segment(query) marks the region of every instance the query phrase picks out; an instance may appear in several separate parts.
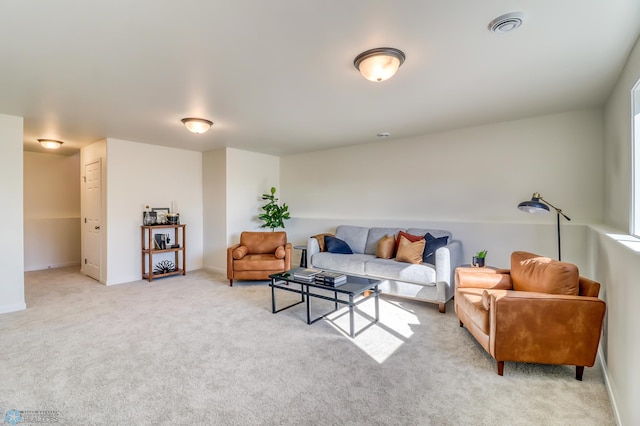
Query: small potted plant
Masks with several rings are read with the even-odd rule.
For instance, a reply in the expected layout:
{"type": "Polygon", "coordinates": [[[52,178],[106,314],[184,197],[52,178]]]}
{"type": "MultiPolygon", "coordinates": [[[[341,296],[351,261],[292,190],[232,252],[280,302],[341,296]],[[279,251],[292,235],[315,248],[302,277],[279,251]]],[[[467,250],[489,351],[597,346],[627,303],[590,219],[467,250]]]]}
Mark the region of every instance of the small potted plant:
{"type": "Polygon", "coordinates": [[[276,188],[271,186],[270,194],[263,194],[262,199],[268,201],[268,203],[261,207],[265,211],[257,217],[265,223],[260,228],[271,228],[274,232],[276,228],[285,228],[284,221],[290,219],[290,215],[286,202],[281,205],[278,204],[278,198],[275,197],[276,188]]]}
{"type": "Polygon", "coordinates": [[[487,252],[487,250],[486,249],[476,253],[473,257],[472,261],[472,265],[475,267],[484,267],[485,265],[485,260],[487,252]]]}

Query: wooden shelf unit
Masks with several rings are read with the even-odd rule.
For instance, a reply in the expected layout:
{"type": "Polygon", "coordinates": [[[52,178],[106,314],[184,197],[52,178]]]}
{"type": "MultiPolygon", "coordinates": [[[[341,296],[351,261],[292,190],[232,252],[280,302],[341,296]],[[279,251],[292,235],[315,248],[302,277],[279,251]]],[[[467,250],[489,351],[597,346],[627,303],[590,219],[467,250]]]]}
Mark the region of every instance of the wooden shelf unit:
{"type": "MultiPolygon", "coordinates": [[[[149,226],[145,225],[141,225],[141,257],[142,279],[147,279],[150,283],[155,278],[159,278],[177,275],[186,275],[186,239],[185,230],[186,224],[178,224],[176,225],[165,224],[161,225],[153,225],[149,226]],[[154,265],[153,260],[153,256],[162,253],[174,253],[174,262],[176,266],[176,270],[170,272],[158,274],[153,272],[154,265]],[[174,244],[180,244],[179,248],[154,249],[154,231],[167,230],[173,229],[173,240],[174,244]]],[[[166,233],[164,232],[155,232],[158,233],[166,233]]]]}

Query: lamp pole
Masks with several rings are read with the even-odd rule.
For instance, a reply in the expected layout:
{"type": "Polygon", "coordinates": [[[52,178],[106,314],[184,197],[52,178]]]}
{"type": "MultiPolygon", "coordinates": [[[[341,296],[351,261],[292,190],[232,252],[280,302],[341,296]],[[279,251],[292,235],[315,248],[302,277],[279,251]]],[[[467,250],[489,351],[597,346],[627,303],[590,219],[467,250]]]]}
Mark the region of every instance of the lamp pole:
{"type": "Polygon", "coordinates": [[[541,196],[540,195],[540,200],[551,207],[556,211],[557,215],[557,229],[558,251],[558,260],[561,261],[561,250],[560,219],[560,215],[562,215],[568,221],[572,220],[561,211],[563,210],[556,207],[550,203],[541,196]]]}

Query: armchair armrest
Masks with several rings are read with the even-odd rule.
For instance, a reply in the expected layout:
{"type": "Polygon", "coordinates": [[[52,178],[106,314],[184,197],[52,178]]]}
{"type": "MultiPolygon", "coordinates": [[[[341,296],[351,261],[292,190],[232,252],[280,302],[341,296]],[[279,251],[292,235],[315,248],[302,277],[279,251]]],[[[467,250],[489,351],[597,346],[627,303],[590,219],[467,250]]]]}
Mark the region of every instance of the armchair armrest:
{"type": "Polygon", "coordinates": [[[512,289],[512,281],[509,270],[501,269],[487,268],[458,267],[455,272],[456,276],[455,278],[456,288],[471,288],[498,289],[508,290],[512,289]]]}
{"type": "Polygon", "coordinates": [[[601,334],[606,306],[605,302],[595,297],[560,295],[518,291],[495,292],[490,295],[490,353],[498,361],[514,361],[566,365],[593,366],[601,334]]]}
{"type": "Polygon", "coordinates": [[[227,279],[232,280],[233,278],[233,252],[236,248],[240,247],[240,243],[238,243],[228,247],[227,252],[227,279]]]}

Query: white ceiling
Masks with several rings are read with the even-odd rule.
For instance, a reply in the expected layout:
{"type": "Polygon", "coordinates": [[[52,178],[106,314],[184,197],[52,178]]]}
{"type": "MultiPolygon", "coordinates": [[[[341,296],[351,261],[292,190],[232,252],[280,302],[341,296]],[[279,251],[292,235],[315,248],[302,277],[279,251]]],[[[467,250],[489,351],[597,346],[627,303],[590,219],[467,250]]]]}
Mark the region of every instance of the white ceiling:
{"type": "Polygon", "coordinates": [[[106,137],[202,151],[228,147],[280,155],[377,141],[377,132],[391,132],[391,140],[449,129],[602,105],[640,32],[640,0],[385,0],[0,0],[0,113],[24,117],[25,150],[40,150],[36,138],[51,138],[64,140],[63,154],[106,137]],[[403,49],[407,59],[395,77],[379,84],[366,81],[353,66],[354,57],[366,49],[387,46],[403,49]],[[524,26],[508,34],[492,34],[486,26],[497,16],[517,10],[525,14],[524,26]],[[208,133],[199,136],[186,131],[179,119],[191,116],[206,118],[216,123],[208,133]]]}

